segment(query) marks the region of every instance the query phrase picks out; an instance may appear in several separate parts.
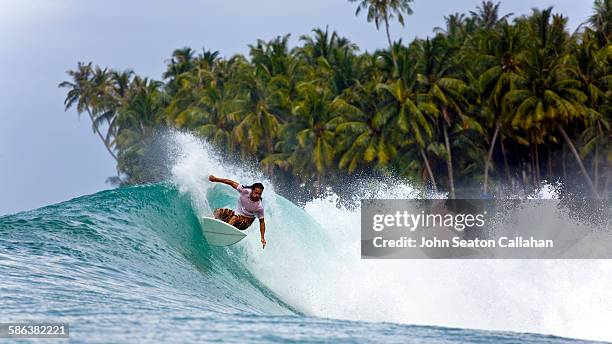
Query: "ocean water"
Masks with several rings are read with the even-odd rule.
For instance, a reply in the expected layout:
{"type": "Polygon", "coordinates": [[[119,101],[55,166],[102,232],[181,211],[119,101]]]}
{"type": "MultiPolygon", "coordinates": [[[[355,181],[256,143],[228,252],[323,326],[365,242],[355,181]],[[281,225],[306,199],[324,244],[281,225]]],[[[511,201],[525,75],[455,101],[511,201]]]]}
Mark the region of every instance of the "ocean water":
{"type": "MultiPolygon", "coordinates": [[[[292,342],[483,343],[568,343],[612,340],[612,262],[605,260],[569,261],[558,260],[442,261],[410,260],[402,261],[360,260],[359,209],[339,205],[333,193],[299,207],[276,193],[273,186],[247,166],[227,165],[210,147],[187,134],[173,133],[171,140],[174,157],[168,182],[104,191],[30,211],[0,217],[0,322],[45,321],[70,323],[71,343],[139,342],[292,342]],[[268,247],[262,251],[257,223],[249,229],[247,238],[232,247],[210,247],[201,234],[197,216],[209,215],[214,208],[234,205],[237,194],[231,188],[206,182],[209,173],[246,182],[262,180],[266,183],[265,199],[268,247]]],[[[410,185],[381,182],[367,186],[371,196],[390,198],[415,197],[416,191],[410,185]]],[[[45,339],[44,343],[66,341],[45,339]]]]}

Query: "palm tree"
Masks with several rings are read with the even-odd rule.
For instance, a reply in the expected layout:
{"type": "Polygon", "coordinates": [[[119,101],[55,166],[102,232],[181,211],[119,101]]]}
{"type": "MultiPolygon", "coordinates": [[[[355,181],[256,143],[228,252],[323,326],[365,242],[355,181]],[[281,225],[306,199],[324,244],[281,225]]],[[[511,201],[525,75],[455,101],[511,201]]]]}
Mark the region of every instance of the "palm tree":
{"type": "Polygon", "coordinates": [[[289,54],[288,42],[290,37],[290,33],[284,36],[279,36],[268,42],[259,39],[256,45],[249,45],[250,50],[249,54],[251,58],[251,62],[256,69],[257,75],[265,82],[277,75],[281,75],[285,73],[287,68],[286,61],[289,54]]]}
{"type": "Polygon", "coordinates": [[[391,80],[387,83],[379,83],[376,88],[384,93],[384,97],[377,115],[391,116],[385,119],[385,125],[388,129],[387,136],[393,137],[390,133],[399,128],[400,132],[408,135],[410,139],[400,144],[405,147],[407,142],[418,146],[418,152],[424,164],[426,173],[434,191],[437,191],[437,186],[433,171],[430,165],[425,149],[433,134],[433,123],[439,114],[435,105],[427,101],[427,94],[419,94],[417,79],[414,66],[416,62],[412,50],[405,48],[400,48],[397,54],[398,58],[397,62],[401,77],[395,81],[391,80]]]}
{"type": "Polygon", "coordinates": [[[183,48],[174,50],[167,69],[162,76],[165,79],[176,79],[180,74],[191,71],[194,66],[194,50],[189,47],[185,47],[183,48]]]}
{"type": "Polygon", "coordinates": [[[378,104],[381,100],[381,92],[377,92],[378,84],[375,79],[364,84],[359,83],[343,96],[345,98],[337,98],[334,103],[343,119],[336,127],[337,139],[336,149],[340,158],[338,165],[340,170],[346,170],[350,175],[356,171],[366,171],[370,169],[383,169],[397,156],[397,149],[400,139],[398,132],[389,121],[393,115],[392,111],[382,111],[378,104]]]}
{"type": "Polygon", "coordinates": [[[122,105],[117,118],[117,130],[116,145],[118,149],[118,168],[130,175],[130,181],[140,183],[150,181],[154,172],[151,167],[147,167],[143,159],[150,147],[157,125],[161,122],[164,111],[162,98],[165,96],[159,91],[163,83],[145,78],[137,77],[133,80],[129,93],[129,101],[122,105]]]}
{"type": "Polygon", "coordinates": [[[197,62],[199,63],[203,63],[205,68],[206,66],[208,69],[212,69],[215,63],[219,60],[220,56],[220,52],[219,51],[215,51],[207,50],[203,48],[202,54],[198,55],[197,62]]]}
{"type": "Polygon", "coordinates": [[[425,97],[417,95],[413,89],[408,88],[403,84],[402,80],[398,80],[395,84],[389,85],[381,84],[380,89],[385,91],[392,97],[392,101],[389,105],[397,115],[397,127],[403,132],[409,134],[413,142],[417,145],[419,153],[423,161],[434,191],[437,191],[436,181],[427,156],[424,149],[427,145],[427,141],[433,136],[433,127],[429,120],[430,118],[434,118],[438,115],[438,111],[434,105],[425,101],[425,97]]]}
{"type": "Polygon", "coordinates": [[[335,142],[335,124],[340,119],[333,102],[330,98],[331,93],[327,90],[308,83],[304,83],[299,87],[301,96],[293,108],[293,114],[299,118],[298,121],[304,125],[302,130],[299,131],[296,136],[300,147],[306,151],[310,152],[309,156],[302,157],[314,165],[319,183],[332,166],[335,153],[334,146],[335,142]]]}
{"type": "Polygon", "coordinates": [[[299,40],[303,42],[303,46],[299,49],[298,54],[307,58],[310,64],[315,65],[318,58],[322,57],[330,61],[332,60],[332,51],[337,45],[339,37],[336,31],[330,33],[327,25],[324,32],[321,28],[316,28],[311,31],[314,33],[313,37],[306,35],[300,36],[299,40]]]}
{"type": "Polygon", "coordinates": [[[193,128],[197,134],[209,140],[218,147],[226,151],[233,151],[235,147],[232,135],[235,125],[240,119],[238,114],[237,99],[238,88],[235,80],[238,67],[247,62],[242,58],[237,56],[228,60],[217,59],[215,53],[210,53],[209,58],[198,61],[196,66],[192,72],[183,74],[177,79],[180,86],[170,102],[166,108],[165,122],[169,125],[181,128],[193,128]]]}
{"type": "Polygon", "coordinates": [[[266,81],[256,75],[258,74],[253,68],[245,67],[241,74],[240,86],[242,95],[236,100],[240,108],[241,120],[234,130],[234,136],[238,143],[242,145],[243,149],[243,154],[253,153],[257,153],[260,148],[263,148],[263,152],[270,154],[274,152],[273,143],[278,132],[280,123],[278,118],[272,111],[269,85],[266,81]]]}
{"type": "Polygon", "coordinates": [[[470,13],[475,20],[477,25],[488,30],[492,29],[499,23],[506,21],[514,13],[509,13],[499,17],[499,12],[500,2],[496,3],[489,1],[483,1],[481,6],[477,6],[477,11],[470,11],[470,13]]]}
{"type": "Polygon", "coordinates": [[[595,13],[587,20],[587,23],[594,29],[597,34],[600,44],[603,45],[612,41],[612,0],[595,0],[593,9],[595,13]]]}
{"type": "Polygon", "coordinates": [[[234,146],[232,138],[232,132],[236,123],[240,120],[238,113],[238,109],[234,91],[230,85],[212,81],[199,93],[200,98],[195,106],[203,112],[202,121],[192,126],[196,128],[198,134],[208,139],[214,144],[225,151],[230,151],[234,150],[234,146]]]}
{"type": "Polygon", "coordinates": [[[572,52],[567,58],[571,60],[568,64],[572,74],[576,76],[581,84],[581,90],[587,97],[586,107],[587,112],[586,119],[587,127],[582,134],[585,144],[580,154],[585,156],[594,150],[593,158],[594,184],[598,190],[599,176],[599,157],[600,149],[606,146],[609,140],[605,132],[610,132],[610,122],[604,115],[606,111],[610,112],[609,102],[610,94],[608,83],[610,76],[610,68],[607,60],[612,58],[612,53],[606,48],[599,49],[595,33],[588,29],[581,35],[578,43],[572,45],[572,52]]]}
{"type": "Polygon", "coordinates": [[[335,155],[336,125],[342,121],[340,109],[342,102],[337,99],[333,100],[330,90],[304,81],[298,87],[299,95],[292,108],[293,121],[284,127],[282,137],[276,146],[281,149],[281,153],[271,154],[262,161],[265,165],[275,165],[285,169],[290,169],[306,183],[313,175],[317,181],[316,185],[319,192],[323,181],[332,169],[335,155]]]}
{"type": "Polygon", "coordinates": [[[360,53],[356,45],[329,28],[317,28],[299,40],[301,47],[289,48],[289,34],[250,45],[249,55],[224,58],[215,50],[175,49],[166,67],[163,84],[138,76],[130,71],[121,72],[81,63],[60,86],[68,89],[64,105],[89,115],[93,129],[116,161],[121,183],[152,181],[155,171],[148,158],[158,125],[191,130],[225,152],[253,156],[272,175],[293,183],[326,182],[332,186],[343,177],[360,173],[383,175],[394,173],[448,189],[450,197],[456,197],[455,185],[484,181],[483,192],[489,190],[502,162],[509,181],[521,171],[525,183],[529,170],[536,185],[540,177],[542,144],[548,147],[548,175],[552,177],[557,147],[563,149],[559,163],[566,171],[566,151],[570,151],[592,190],[607,190],[612,177],[610,170],[612,112],[610,26],[610,0],[597,0],[589,25],[571,36],[566,29],[567,19],[548,8],[508,21],[509,15],[500,15],[497,0],[483,2],[469,15],[458,13],[447,16],[445,28],[436,28],[434,39],[416,40],[405,46],[400,39],[392,41],[389,24],[396,19],[402,24],[411,11],[412,0],[349,0],[356,3],[356,15],[365,10],[368,20],[385,29],[389,49],[360,53]]]}
{"type": "Polygon", "coordinates": [[[532,133],[540,138],[545,136],[550,127],[556,127],[572,152],[591,191],[597,197],[598,193],[590,177],[574,144],[565,130],[564,125],[573,121],[584,121],[586,95],[580,89],[580,82],[571,75],[560,69],[542,49],[533,49],[528,55],[521,80],[517,85],[517,89],[507,93],[504,98],[504,104],[512,117],[512,126],[532,133]]]}
{"type": "Polygon", "coordinates": [[[434,33],[441,33],[447,36],[451,36],[455,35],[460,32],[463,31],[463,27],[465,22],[465,14],[459,13],[455,13],[444,17],[445,22],[446,24],[446,28],[436,27],[433,29],[434,33]]]}
{"type": "Polygon", "coordinates": [[[185,47],[181,49],[176,49],[173,53],[166,70],[162,75],[163,79],[167,79],[168,81],[167,88],[170,94],[174,94],[178,90],[177,80],[181,74],[186,73],[192,71],[195,66],[195,51],[189,47],[185,47]]]}
{"type": "Polygon", "coordinates": [[[300,36],[300,41],[304,42],[304,45],[296,50],[296,54],[312,67],[316,68],[318,78],[323,82],[329,81],[331,87],[335,94],[340,94],[346,89],[353,85],[357,77],[355,66],[355,52],[359,49],[356,45],[346,38],[340,36],[334,31],[330,33],[327,27],[324,31],[318,28],[312,30],[314,33],[313,37],[306,35],[300,36]]]}
{"type": "Polygon", "coordinates": [[[396,17],[399,23],[403,26],[405,25],[404,16],[411,15],[413,12],[410,5],[414,0],[349,0],[349,2],[358,2],[358,6],[354,15],[359,15],[362,10],[367,11],[367,22],[374,22],[378,31],[382,22],[385,26],[385,29],[388,41],[389,47],[391,50],[393,45],[389,29],[391,20],[396,17]]]}
{"type": "MultiPolygon", "coordinates": [[[[250,45],[250,52],[252,67],[255,72],[251,74],[250,67],[241,69],[247,73],[240,73],[243,87],[250,95],[258,98],[261,104],[265,104],[265,112],[270,115],[269,120],[273,122],[284,122],[291,112],[291,101],[295,98],[297,85],[302,80],[305,69],[302,62],[293,54],[289,52],[288,42],[290,35],[284,35],[267,42],[258,39],[257,45],[250,45]]],[[[272,152],[272,141],[266,143],[268,152],[272,152]]]]}
{"type": "Polygon", "coordinates": [[[237,142],[242,145],[242,154],[256,153],[269,154],[274,153],[274,142],[277,136],[281,124],[285,122],[290,110],[284,95],[290,95],[295,84],[293,79],[283,77],[289,75],[298,75],[299,67],[296,60],[289,55],[288,43],[289,35],[276,38],[268,42],[259,39],[256,45],[250,45],[251,65],[243,65],[239,72],[238,86],[240,90],[240,97],[237,101],[240,108],[241,120],[234,130],[234,136],[237,142]],[[283,86],[288,86],[289,94],[285,93],[283,86]]]}
{"type": "Polygon", "coordinates": [[[79,116],[84,112],[87,112],[89,117],[92,122],[92,129],[98,136],[111,156],[117,161],[117,156],[113,151],[109,135],[103,135],[100,129],[101,122],[97,116],[103,106],[100,94],[100,90],[104,88],[108,79],[108,74],[106,69],[103,70],[98,67],[93,68],[91,62],[87,63],[79,62],[76,70],[70,70],[66,73],[73,79],[70,81],[63,81],[57,87],[64,88],[70,88],[64,102],[66,112],[75,105],[79,116]]]}
{"type": "Polygon", "coordinates": [[[488,173],[498,136],[506,120],[502,100],[505,94],[514,88],[514,84],[518,79],[520,54],[522,49],[521,31],[505,22],[500,30],[490,31],[481,39],[486,50],[476,51],[467,57],[485,61],[485,67],[478,80],[477,88],[484,99],[486,106],[485,114],[492,119],[494,130],[485,162],[483,191],[486,195],[488,188],[488,173]]]}
{"type": "Polygon", "coordinates": [[[453,127],[455,124],[455,116],[466,119],[463,110],[467,103],[468,88],[464,81],[455,77],[453,69],[452,55],[453,51],[449,49],[443,36],[439,35],[432,40],[428,39],[417,46],[419,50],[419,63],[417,67],[418,72],[417,77],[419,87],[427,96],[426,102],[435,106],[438,110],[440,114],[439,118],[440,124],[443,134],[444,144],[446,151],[446,159],[448,174],[449,197],[454,198],[455,194],[454,176],[451,145],[448,131],[448,127],[453,127]]]}
{"type": "Polygon", "coordinates": [[[132,70],[126,70],[121,72],[115,71],[110,71],[110,76],[109,85],[106,89],[104,96],[106,101],[103,112],[96,116],[96,120],[99,124],[106,123],[108,127],[105,139],[108,143],[112,143],[117,133],[117,128],[116,121],[119,109],[124,103],[128,101],[129,91],[134,73],[132,70]]]}

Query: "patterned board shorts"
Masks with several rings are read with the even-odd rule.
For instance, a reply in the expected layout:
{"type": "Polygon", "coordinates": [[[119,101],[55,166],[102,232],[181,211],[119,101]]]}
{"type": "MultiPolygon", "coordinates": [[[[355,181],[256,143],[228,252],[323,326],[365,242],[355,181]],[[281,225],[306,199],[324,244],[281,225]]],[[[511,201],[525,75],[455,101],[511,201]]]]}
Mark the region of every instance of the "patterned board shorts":
{"type": "Polygon", "coordinates": [[[233,226],[240,230],[245,230],[253,223],[254,219],[240,214],[236,214],[233,210],[225,208],[219,208],[214,211],[214,217],[227,223],[229,223],[233,216],[237,218],[234,223],[233,226]]]}

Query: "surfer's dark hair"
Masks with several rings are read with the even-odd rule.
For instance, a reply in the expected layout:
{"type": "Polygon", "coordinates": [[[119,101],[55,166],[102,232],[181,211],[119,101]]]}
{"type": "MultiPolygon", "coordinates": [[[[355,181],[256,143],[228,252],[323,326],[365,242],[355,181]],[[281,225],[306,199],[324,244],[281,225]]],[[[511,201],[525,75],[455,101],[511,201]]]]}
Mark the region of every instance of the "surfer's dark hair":
{"type": "Polygon", "coordinates": [[[242,185],[243,188],[253,189],[256,188],[260,188],[263,192],[264,188],[263,183],[257,182],[250,185],[242,185]]]}

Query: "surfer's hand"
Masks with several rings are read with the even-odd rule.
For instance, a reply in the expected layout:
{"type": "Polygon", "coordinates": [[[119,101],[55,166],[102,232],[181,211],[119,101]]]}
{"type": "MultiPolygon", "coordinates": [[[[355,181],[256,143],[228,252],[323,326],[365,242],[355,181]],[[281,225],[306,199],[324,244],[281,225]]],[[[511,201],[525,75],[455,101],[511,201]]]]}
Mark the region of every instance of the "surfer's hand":
{"type": "Polygon", "coordinates": [[[210,180],[208,181],[214,182],[216,181],[216,177],[212,175],[209,175],[208,179],[210,180]]]}
{"type": "Polygon", "coordinates": [[[263,250],[265,247],[267,242],[266,241],[264,238],[261,238],[262,248],[263,250]]]}

